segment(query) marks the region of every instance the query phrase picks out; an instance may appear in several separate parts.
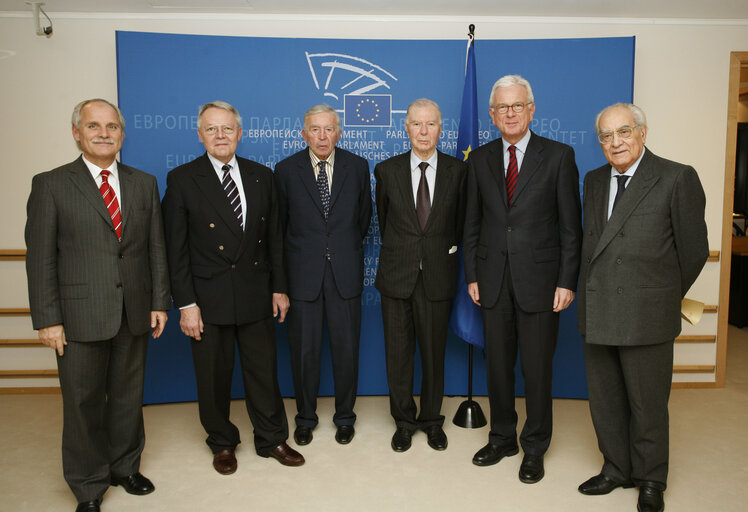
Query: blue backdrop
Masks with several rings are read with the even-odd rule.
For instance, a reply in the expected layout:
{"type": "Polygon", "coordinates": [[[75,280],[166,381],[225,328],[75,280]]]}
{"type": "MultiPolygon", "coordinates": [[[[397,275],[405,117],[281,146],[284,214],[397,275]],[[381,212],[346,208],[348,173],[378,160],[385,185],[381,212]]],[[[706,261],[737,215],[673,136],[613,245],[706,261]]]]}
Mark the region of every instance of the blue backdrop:
{"type": "MultiPolygon", "coordinates": [[[[465,70],[466,42],[458,40],[351,40],[229,37],[117,32],[118,102],[126,118],[126,136],[122,151],[122,161],[156,175],[163,195],[167,171],[204,153],[196,133],[198,105],[218,98],[236,106],[243,118],[243,136],[236,153],[274,168],[278,161],[305,147],[301,134],[304,110],[315,104],[327,103],[340,111],[344,132],[338,145],[368,159],[372,173],[375,163],[410,149],[404,126],[405,109],[412,100],[425,96],[439,103],[444,116],[440,150],[455,155],[465,70]]],[[[478,40],[475,45],[480,145],[499,136],[488,115],[488,98],[493,81],[505,74],[521,74],[532,83],[537,111],[531,129],[537,134],[570,144],[575,149],[581,182],[586,171],[598,167],[604,160],[594,133],[594,116],[604,107],[617,101],[632,101],[635,39],[617,38],[545,40],[478,40]]],[[[196,392],[189,342],[178,329],[179,313],[172,310],[164,336],[150,345],[146,373],[145,403],[196,400],[196,392]]],[[[366,269],[362,322],[359,394],[366,395],[387,394],[379,293],[373,288],[379,248],[378,220],[374,215],[365,246],[366,269]]],[[[574,305],[561,315],[559,340],[554,361],[554,397],[583,398],[587,396],[581,341],[576,329],[576,309],[574,305]]],[[[450,333],[445,373],[445,395],[466,395],[468,345],[450,333]]],[[[293,395],[286,329],[282,324],[278,329],[280,388],[285,397],[293,395]]],[[[485,366],[480,349],[475,356],[474,395],[486,395],[485,366]]],[[[333,394],[329,350],[325,347],[320,395],[333,394]]],[[[242,397],[240,374],[235,368],[233,396],[242,397]]],[[[517,395],[523,395],[523,380],[517,370],[517,395]]],[[[415,392],[419,391],[420,371],[418,367],[415,392]]]]}

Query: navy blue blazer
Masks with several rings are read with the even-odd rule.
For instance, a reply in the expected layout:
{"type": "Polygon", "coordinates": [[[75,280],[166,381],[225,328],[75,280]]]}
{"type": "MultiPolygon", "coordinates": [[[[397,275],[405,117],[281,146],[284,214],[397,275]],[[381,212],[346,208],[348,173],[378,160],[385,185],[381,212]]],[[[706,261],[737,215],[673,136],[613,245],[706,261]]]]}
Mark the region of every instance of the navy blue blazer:
{"type": "Polygon", "coordinates": [[[281,223],[283,227],[285,256],[290,298],[298,300],[310,301],[317,298],[321,290],[325,261],[328,254],[338,291],[342,297],[348,299],[360,295],[363,290],[363,242],[368,230],[372,211],[371,180],[367,160],[336,147],[332,182],[330,212],[328,218],[324,218],[321,201],[308,149],[300,151],[278,163],[275,169],[275,177],[279,198],[281,223]]]}

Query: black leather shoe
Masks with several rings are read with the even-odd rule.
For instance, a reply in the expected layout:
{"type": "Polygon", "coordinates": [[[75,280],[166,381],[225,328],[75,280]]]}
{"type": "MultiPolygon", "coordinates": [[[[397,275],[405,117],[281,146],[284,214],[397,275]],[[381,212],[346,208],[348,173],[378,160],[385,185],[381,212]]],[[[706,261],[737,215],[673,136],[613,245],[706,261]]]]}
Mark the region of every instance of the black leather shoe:
{"type": "Polygon", "coordinates": [[[578,487],[579,492],[586,495],[604,495],[609,493],[619,487],[629,488],[633,485],[629,483],[622,483],[616,482],[608,478],[603,474],[601,473],[587,480],[578,487]]]}
{"type": "Polygon", "coordinates": [[[519,452],[517,445],[503,446],[499,446],[489,443],[478,451],[474,456],[472,460],[473,464],[480,466],[488,466],[498,463],[502,458],[515,455],[519,452]]]}
{"type": "Polygon", "coordinates": [[[391,445],[392,449],[397,452],[403,452],[408,450],[411,446],[412,432],[403,427],[398,427],[392,438],[391,445]]]}
{"type": "Polygon", "coordinates": [[[312,428],[310,427],[300,425],[295,428],[294,434],[294,440],[297,445],[302,446],[308,445],[313,439],[312,428]]]}
{"type": "Polygon", "coordinates": [[[435,450],[442,451],[446,449],[448,444],[447,437],[442,427],[438,425],[433,425],[423,429],[427,436],[427,441],[429,446],[435,450]]]}
{"type": "Polygon", "coordinates": [[[121,485],[127,493],[135,495],[146,495],[152,493],[155,489],[154,484],[140,473],[137,472],[125,477],[112,477],[111,482],[112,486],[117,486],[121,485]]]}
{"type": "Polygon", "coordinates": [[[98,500],[93,500],[85,502],[81,502],[77,505],[76,512],[100,512],[100,500],[96,499],[98,500]]]}
{"type": "Polygon", "coordinates": [[[543,457],[542,455],[538,456],[529,454],[525,454],[519,470],[519,480],[524,483],[531,484],[539,482],[544,477],[544,470],[543,457]]]}
{"type": "Polygon", "coordinates": [[[664,512],[664,506],[663,491],[649,486],[640,486],[637,508],[638,512],[664,512]]]}
{"type": "Polygon", "coordinates": [[[335,436],[335,440],[340,444],[349,444],[352,440],[355,434],[355,430],[353,425],[341,425],[337,426],[337,430],[335,436]]]}

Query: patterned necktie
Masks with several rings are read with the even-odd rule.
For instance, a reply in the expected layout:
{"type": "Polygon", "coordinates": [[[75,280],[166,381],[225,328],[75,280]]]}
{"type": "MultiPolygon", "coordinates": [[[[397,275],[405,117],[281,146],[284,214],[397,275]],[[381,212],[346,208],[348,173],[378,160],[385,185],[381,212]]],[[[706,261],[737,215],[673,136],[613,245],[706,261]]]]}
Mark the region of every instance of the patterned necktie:
{"type": "Polygon", "coordinates": [[[428,166],[428,162],[422,162],[418,165],[421,171],[421,178],[417,190],[416,211],[420,226],[422,231],[424,231],[431,211],[431,206],[429,188],[425,173],[428,166]]]}
{"type": "Polygon", "coordinates": [[[330,208],[330,197],[326,167],[327,161],[319,161],[319,170],[317,176],[317,183],[319,191],[325,219],[328,219],[330,208]]]}
{"type": "Polygon", "coordinates": [[[616,177],[618,181],[617,182],[618,185],[616,194],[611,212],[615,209],[616,205],[622,196],[625,190],[625,185],[630,176],[626,175],[618,175],[614,177],[616,177]]]}
{"type": "Polygon", "coordinates": [[[226,164],[221,167],[224,172],[222,183],[223,189],[226,194],[232,209],[238,221],[240,226],[242,226],[242,209],[241,202],[237,186],[236,185],[230,174],[231,166],[226,164]]]}
{"type": "Polygon", "coordinates": [[[518,164],[516,156],[516,146],[512,145],[508,148],[510,157],[506,175],[506,184],[508,204],[511,204],[518,177],[518,164]]]}
{"type": "Polygon", "coordinates": [[[99,190],[103,198],[114,228],[117,235],[118,241],[121,241],[122,235],[122,221],[120,207],[114,190],[109,183],[108,178],[111,173],[111,171],[105,169],[100,172],[102,183],[99,190]]]}

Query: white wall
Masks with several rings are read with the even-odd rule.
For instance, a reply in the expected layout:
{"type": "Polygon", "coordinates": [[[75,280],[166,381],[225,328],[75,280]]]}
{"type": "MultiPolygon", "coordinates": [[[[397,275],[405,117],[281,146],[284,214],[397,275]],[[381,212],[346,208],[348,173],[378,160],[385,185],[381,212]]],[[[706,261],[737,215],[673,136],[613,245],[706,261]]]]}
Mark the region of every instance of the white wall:
{"type": "MultiPolygon", "coordinates": [[[[69,117],[73,106],[82,99],[99,96],[116,101],[115,30],[265,37],[317,37],[321,34],[334,38],[465,39],[468,23],[475,23],[478,43],[483,39],[570,38],[636,36],[635,86],[634,100],[649,116],[648,148],[659,155],[693,165],[699,173],[707,196],[707,219],[710,249],[720,250],[725,159],[727,100],[730,51],[748,51],[748,22],[720,22],[691,20],[531,19],[428,17],[423,18],[251,16],[188,15],[165,17],[65,14],[50,13],[54,23],[54,35],[51,39],[35,36],[29,14],[0,13],[0,118],[3,127],[0,142],[0,249],[24,248],[25,204],[33,175],[74,159],[78,154],[71,138],[69,117]]],[[[0,307],[26,307],[25,277],[15,264],[12,272],[1,269],[11,263],[0,263],[0,307]]],[[[709,263],[688,296],[709,304],[718,304],[719,263],[709,263]]],[[[682,352],[683,364],[714,364],[714,347],[700,346],[682,352]]],[[[691,334],[716,334],[716,317],[686,331],[691,334]]],[[[498,67],[494,70],[479,69],[479,80],[492,80],[512,70],[498,67]]],[[[228,47],[223,65],[228,71],[237,60],[228,47]]],[[[6,323],[0,318],[0,338],[12,337],[4,332],[6,323]]],[[[611,69],[618,65],[616,55],[609,55],[611,69]]],[[[542,112],[542,98],[538,98],[538,112],[542,112]]]]}

